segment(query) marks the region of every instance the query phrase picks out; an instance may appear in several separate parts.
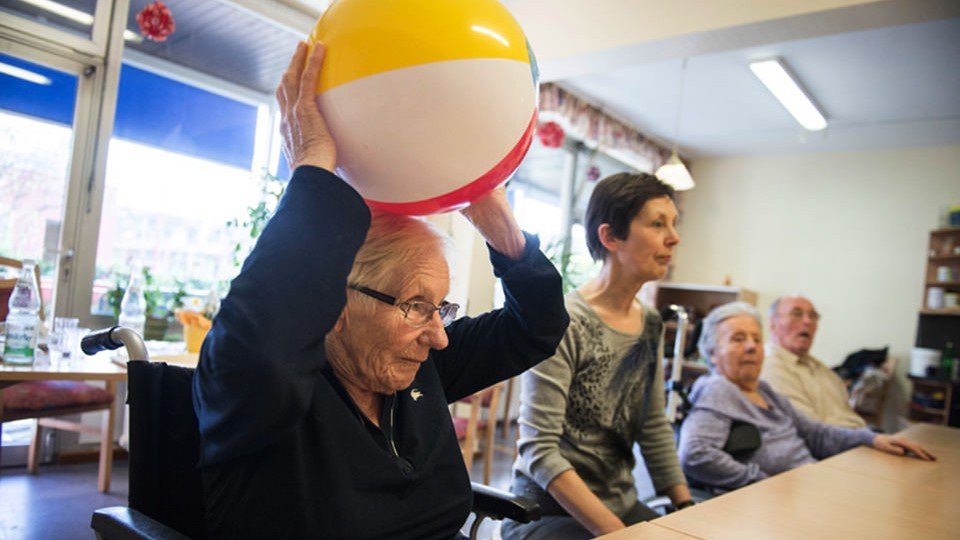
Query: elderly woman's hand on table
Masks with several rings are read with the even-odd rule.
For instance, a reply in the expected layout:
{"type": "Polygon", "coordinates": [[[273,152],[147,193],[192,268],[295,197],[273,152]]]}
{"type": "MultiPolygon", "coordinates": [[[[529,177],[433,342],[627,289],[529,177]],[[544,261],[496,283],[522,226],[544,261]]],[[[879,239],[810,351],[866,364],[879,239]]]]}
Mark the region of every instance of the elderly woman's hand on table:
{"type": "Polygon", "coordinates": [[[325,46],[318,42],[308,57],[308,45],[300,41],[290,64],[284,74],[276,91],[276,97],[282,113],[282,120],[280,128],[283,141],[283,150],[291,170],[303,165],[317,166],[332,172],[336,166],[336,145],[316,102],[316,89],[325,52],[325,46]]]}
{"type": "Polygon", "coordinates": [[[903,437],[895,435],[878,434],[874,438],[872,445],[873,448],[884,452],[900,456],[911,455],[925,461],[932,461],[937,460],[935,456],[917,443],[903,437]]]}

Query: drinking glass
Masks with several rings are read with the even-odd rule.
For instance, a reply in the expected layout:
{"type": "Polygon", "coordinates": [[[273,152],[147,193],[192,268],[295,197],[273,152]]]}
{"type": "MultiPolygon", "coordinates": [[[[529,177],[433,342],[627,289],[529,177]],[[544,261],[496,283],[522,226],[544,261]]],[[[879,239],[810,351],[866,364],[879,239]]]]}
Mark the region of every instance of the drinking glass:
{"type": "Polygon", "coordinates": [[[63,338],[61,353],[63,360],[71,361],[82,360],[83,356],[80,346],[81,340],[86,334],[90,332],[90,328],[77,327],[73,327],[66,332],[63,338]]]}
{"type": "Polygon", "coordinates": [[[66,336],[69,331],[77,327],[79,322],[78,318],[56,317],[53,322],[53,329],[49,336],[48,345],[51,351],[55,351],[65,356],[69,354],[65,349],[64,344],[66,336]]]}

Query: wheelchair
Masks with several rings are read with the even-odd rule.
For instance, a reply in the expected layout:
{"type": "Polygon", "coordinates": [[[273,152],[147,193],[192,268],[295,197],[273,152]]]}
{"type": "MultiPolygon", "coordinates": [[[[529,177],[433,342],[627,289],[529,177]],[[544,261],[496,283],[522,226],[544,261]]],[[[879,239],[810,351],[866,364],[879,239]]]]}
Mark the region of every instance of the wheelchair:
{"type": "MultiPolygon", "coordinates": [[[[192,385],[193,369],[159,362],[150,362],[141,338],[135,331],[121,327],[114,327],[89,334],[81,342],[86,355],[126,346],[130,360],[128,364],[129,446],[129,506],[117,506],[95,510],[90,525],[100,540],[176,540],[205,538],[203,490],[199,468],[200,434],[192,403],[192,385]]],[[[486,518],[498,520],[507,518],[522,522],[540,519],[540,507],[524,498],[472,482],[474,498],[473,512],[475,517],[470,533],[474,539],[480,524],[486,518]]]]}

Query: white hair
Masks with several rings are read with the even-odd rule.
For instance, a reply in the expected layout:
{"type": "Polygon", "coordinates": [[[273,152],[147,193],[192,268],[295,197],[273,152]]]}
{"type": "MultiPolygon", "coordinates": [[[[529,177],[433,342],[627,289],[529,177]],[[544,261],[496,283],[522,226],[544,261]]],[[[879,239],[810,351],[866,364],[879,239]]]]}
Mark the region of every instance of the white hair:
{"type": "Polygon", "coordinates": [[[717,343],[717,331],[721,323],[728,319],[742,315],[746,315],[755,319],[762,329],[762,321],[761,316],[757,310],[751,305],[745,302],[738,301],[724,304],[715,308],[703,319],[701,333],[698,342],[698,347],[702,355],[709,360],[715,350],[717,343]]]}
{"type": "Polygon", "coordinates": [[[371,209],[371,225],[364,242],[357,253],[351,270],[348,276],[348,283],[362,285],[376,289],[380,288],[387,289],[398,287],[411,276],[403,269],[415,266],[417,262],[439,251],[448,260],[449,238],[432,224],[421,218],[393,214],[371,209]]]}

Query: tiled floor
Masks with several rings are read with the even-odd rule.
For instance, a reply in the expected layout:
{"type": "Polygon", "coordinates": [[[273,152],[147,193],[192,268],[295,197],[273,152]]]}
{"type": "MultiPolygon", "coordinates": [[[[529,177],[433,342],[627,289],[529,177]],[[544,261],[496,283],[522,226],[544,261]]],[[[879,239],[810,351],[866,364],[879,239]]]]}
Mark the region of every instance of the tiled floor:
{"type": "MultiPolygon", "coordinates": [[[[43,465],[38,475],[29,475],[23,467],[0,469],[0,540],[50,540],[90,539],[94,537],[89,525],[92,512],[98,508],[127,504],[128,489],[126,460],[116,460],[114,464],[111,493],[102,495],[96,490],[97,463],[89,463],[70,465],[43,465]]],[[[506,440],[497,435],[490,485],[499,489],[508,489],[511,479],[515,426],[506,440]]],[[[478,537],[484,540],[499,539],[499,523],[486,520],[481,526],[478,537]]],[[[482,458],[477,455],[470,475],[476,481],[482,480],[482,458]]],[[[642,497],[645,487],[639,482],[638,487],[642,497]]]]}
{"type": "Polygon", "coordinates": [[[89,525],[93,510],[104,507],[127,504],[127,461],[117,460],[114,464],[111,491],[108,495],[97,492],[97,463],[89,463],[65,465],[42,465],[37,475],[28,474],[25,467],[3,468],[0,472],[0,540],[50,540],[91,539],[95,537],[89,525]]]}

